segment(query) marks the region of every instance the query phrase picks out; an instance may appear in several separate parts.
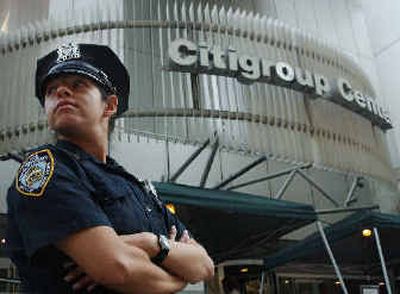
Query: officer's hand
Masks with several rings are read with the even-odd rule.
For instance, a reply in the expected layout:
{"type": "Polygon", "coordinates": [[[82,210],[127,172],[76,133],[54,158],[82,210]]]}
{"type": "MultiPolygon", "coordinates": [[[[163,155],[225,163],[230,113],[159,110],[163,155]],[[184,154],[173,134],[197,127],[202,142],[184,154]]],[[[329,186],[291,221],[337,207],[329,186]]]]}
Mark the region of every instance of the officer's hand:
{"type": "MultiPolygon", "coordinates": [[[[184,230],[180,239],[178,240],[177,241],[180,242],[189,244],[193,243],[193,239],[192,238],[191,239],[187,230],[184,230]]],[[[176,241],[176,237],[177,235],[177,231],[176,226],[173,225],[169,233],[169,240],[172,241],[176,241]]]]}
{"type": "Polygon", "coordinates": [[[186,244],[191,244],[193,240],[192,241],[192,237],[191,239],[187,230],[184,230],[180,239],[179,242],[188,243],[186,244]]]}
{"type": "Polygon", "coordinates": [[[64,265],[65,269],[69,269],[67,274],[64,278],[64,280],[71,284],[74,291],[77,291],[85,289],[89,292],[90,292],[98,286],[91,277],[88,276],[80,267],[73,263],[69,263],[64,265]]]}
{"type": "Polygon", "coordinates": [[[170,241],[175,241],[176,239],[177,231],[176,226],[173,225],[170,230],[169,233],[168,237],[170,241]]]}
{"type": "Polygon", "coordinates": [[[187,230],[184,230],[180,239],[178,240],[176,240],[176,237],[177,231],[175,226],[172,226],[170,231],[169,232],[169,240],[172,241],[177,241],[182,243],[191,244],[196,244],[196,240],[195,242],[194,239],[190,238],[189,233],[187,230]]]}

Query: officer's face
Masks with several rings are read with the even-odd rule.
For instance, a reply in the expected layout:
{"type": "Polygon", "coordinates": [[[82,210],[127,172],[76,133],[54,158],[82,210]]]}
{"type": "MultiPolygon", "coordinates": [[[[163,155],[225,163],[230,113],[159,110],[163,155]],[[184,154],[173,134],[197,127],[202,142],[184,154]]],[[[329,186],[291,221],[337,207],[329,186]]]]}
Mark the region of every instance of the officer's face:
{"type": "Polygon", "coordinates": [[[86,133],[95,127],[107,124],[106,118],[108,117],[107,104],[103,98],[101,93],[96,84],[89,79],[78,75],[66,75],[59,76],[48,82],[45,88],[45,110],[47,115],[50,128],[63,135],[75,135],[81,133],[86,133]]]}

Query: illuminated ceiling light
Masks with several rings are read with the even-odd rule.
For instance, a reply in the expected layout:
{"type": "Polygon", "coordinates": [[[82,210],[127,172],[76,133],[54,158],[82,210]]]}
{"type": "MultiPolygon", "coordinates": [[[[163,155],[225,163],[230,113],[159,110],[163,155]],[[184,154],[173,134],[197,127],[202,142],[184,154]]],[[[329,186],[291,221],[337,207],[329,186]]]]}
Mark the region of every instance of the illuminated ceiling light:
{"type": "Polygon", "coordinates": [[[340,281],[336,281],[335,283],[336,285],[340,285],[340,281]]]}
{"type": "Polygon", "coordinates": [[[167,209],[173,214],[177,213],[176,212],[176,208],[175,205],[174,205],[171,203],[167,204],[166,205],[167,209]]]}
{"type": "Polygon", "coordinates": [[[380,286],[384,286],[386,284],[383,282],[379,282],[378,286],[379,285],[380,286]]]}
{"type": "Polygon", "coordinates": [[[362,232],[363,237],[371,237],[372,233],[373,232],[369,229],[363,229],[362,232]]]}
{"type": "Polygon", "coordinates": [[[239,271],[243,273],[250,271],[249,270],[248,268],[247,268],[243,268],[239,271]]]}
{"type": "Polygon", "coordinates": [[[0,31],[3,32],[7,33],[8,31],[8,25],[9,21],[10,11],[8,11],[6,16],[1,26],[0,31]]]}
{"type": "Polygon", "coordinates": [[[1,239],[1,244],[5,244],[6,243],[6,239],[4,238],[1,239]]]}
{"type": "Polygon", "coordinates": [[[289,284],[291,282],[289,280],[285,280],[284,282],[285,284],[289,284]]]}

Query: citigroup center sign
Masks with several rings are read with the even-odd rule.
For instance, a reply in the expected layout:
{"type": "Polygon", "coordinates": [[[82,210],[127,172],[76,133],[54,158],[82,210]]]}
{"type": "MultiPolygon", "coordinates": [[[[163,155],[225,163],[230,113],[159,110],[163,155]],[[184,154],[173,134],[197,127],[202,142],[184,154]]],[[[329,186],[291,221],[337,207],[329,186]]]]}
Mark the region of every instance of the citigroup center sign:
{"type": "Polygon", "coordinates": [[[203,43],[197,44],[186,39],[177,39],[170,43],[168,52],[170,69],[185,72],[213,74],[232,77],[236,77],[240,82],[249,84],[255,82],[263,82],[280,86],[310,94],[314,97],[319,97],[330,100],[347,108],[363,116],[382,129],[386,130],[393,127],[388,112],[381,107],[374,99],[353,88],[350,82],[340,77],[332,80],[319,73],[313,73],[306,69],[295,67],[284,61],[273,62],[270,60],[246,54],[239,54],[235,49],[230,47],[225,49],[216,46],[212,46],[203,43]]]}

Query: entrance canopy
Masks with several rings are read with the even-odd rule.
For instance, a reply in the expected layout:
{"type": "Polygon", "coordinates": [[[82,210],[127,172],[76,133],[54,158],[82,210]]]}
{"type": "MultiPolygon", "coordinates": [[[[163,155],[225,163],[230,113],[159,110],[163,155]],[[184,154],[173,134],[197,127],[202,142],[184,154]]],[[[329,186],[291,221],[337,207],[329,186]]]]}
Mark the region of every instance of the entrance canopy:
{"type": "MultiPolygon", "coordinates": [[[[398,238],[400,231],[400,216],[368,211],[370,212],[363,212],[355,213],[325,229],[324,230],[339,267],[346,266],[359,269],[366,273],[371,273],[375,271],[380,271],[380,262],[378,252],[375,241],[372,234],[369,238],[362,235],[362,231],[369,228],[373,234],[373,228],[376,227],[379,231],[383,252],[387,265],[395,264],[400,262],[400,238],[398,238]]],[[[324,246],[321,236],[318,232],[307,237],[303,240],[263,259],[266,269],[271,269],[288,263],[321,264],[330,263],[329,257],[324,246]]]]}
{"type": "Polygon", "coordinates": [[[277,240],[283,235],[308,224],[316,220],[316,214],[312,206],[286,201],[271,199],[267,197],[235,192],[202,188],[168,183],[154,183],[157,190],[164,201],[172,203],[176,206],[179,217],[187,226],[198,241],[204,245],[217,262],[229,259],[242,258],[261,258],[272,251],[276,251],[282,244],[277,240]]]}

